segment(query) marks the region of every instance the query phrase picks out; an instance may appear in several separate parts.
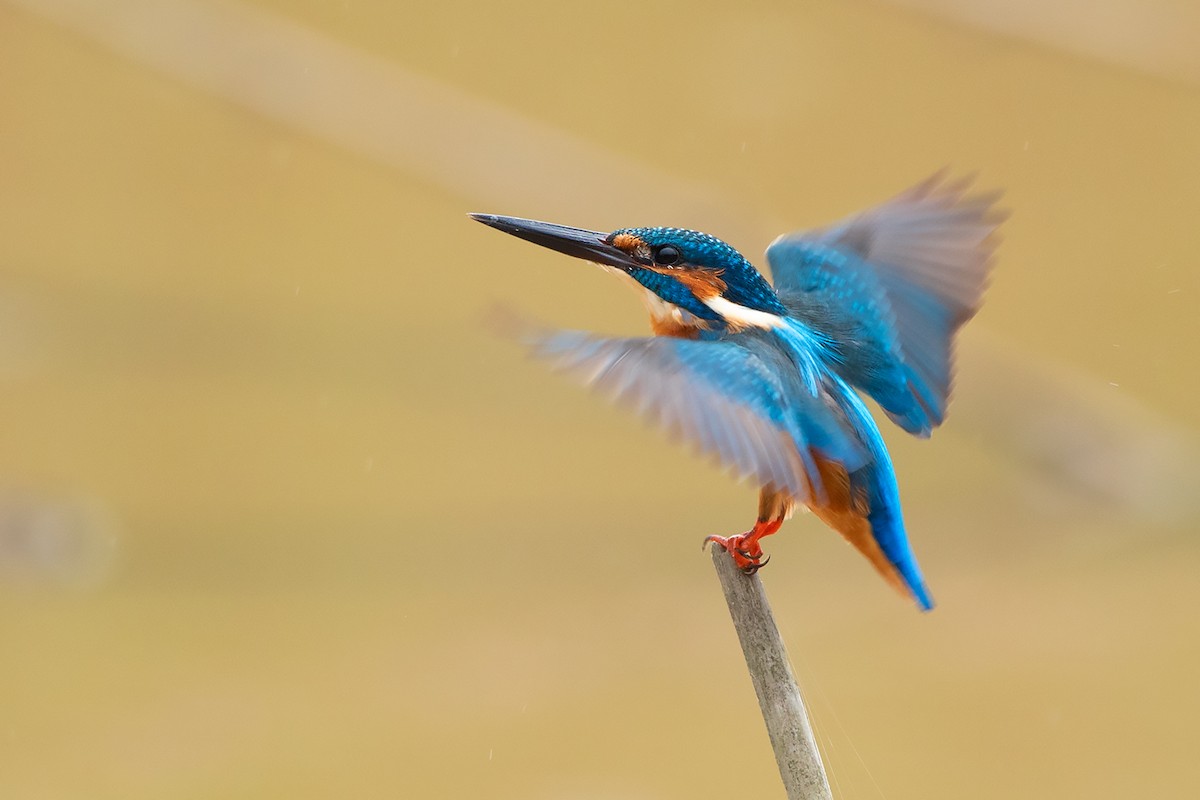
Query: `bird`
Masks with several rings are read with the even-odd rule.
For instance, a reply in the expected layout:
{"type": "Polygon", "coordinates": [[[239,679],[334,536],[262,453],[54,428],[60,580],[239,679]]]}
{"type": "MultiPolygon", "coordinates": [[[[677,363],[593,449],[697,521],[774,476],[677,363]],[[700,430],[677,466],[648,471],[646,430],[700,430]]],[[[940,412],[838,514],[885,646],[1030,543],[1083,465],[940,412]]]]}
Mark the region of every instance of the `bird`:
{"type": "Polygon", "coordinates": [[[703,544],[724,548],[741,571],[753,575],[768,562],[760,540],[777,532],[798,506],[805,507],[861,552],[884,580],[926,612],[935,605],[906,533],[894,467],[880,430],[860,393],[872,399],[891,421],[910,434],[926,439],[945,420],[954,378],[954,340],[957,330],[978,311],[994,260],[998,227],[1008,214],[997,207],[1001,191],[975,192],[972,178],[948,179],[945,169],[892,198],[831,225],[781,235],[765,250],[772,282],[732,246],[708,233],[677,227],[635,227],[601,232],[516,217],[474,213],[469,216],[486,225],[557,252],[595,263],[623,278],[642,294],[650,319],[651,336],[609,337],[587,332],[522,326],[520,336],[535,355],[641,413],[759,488],[758,514],[751,529],[733,536],[707,536],[703,544]]]}

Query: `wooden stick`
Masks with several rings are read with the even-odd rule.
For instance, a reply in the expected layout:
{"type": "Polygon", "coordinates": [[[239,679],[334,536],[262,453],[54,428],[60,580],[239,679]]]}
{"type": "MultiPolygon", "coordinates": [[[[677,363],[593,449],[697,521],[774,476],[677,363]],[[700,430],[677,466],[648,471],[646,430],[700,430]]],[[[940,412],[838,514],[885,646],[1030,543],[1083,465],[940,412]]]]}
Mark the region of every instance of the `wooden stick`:
{"type": "Polygon", "coordinates": [[[746,661],[773,749],[788,800],[832,800],[832,794],[800,692],[762,584],[757,576],[748,576],[738,570],[729,554],[721,548],[713,546],[712,557],[746,661]]]}

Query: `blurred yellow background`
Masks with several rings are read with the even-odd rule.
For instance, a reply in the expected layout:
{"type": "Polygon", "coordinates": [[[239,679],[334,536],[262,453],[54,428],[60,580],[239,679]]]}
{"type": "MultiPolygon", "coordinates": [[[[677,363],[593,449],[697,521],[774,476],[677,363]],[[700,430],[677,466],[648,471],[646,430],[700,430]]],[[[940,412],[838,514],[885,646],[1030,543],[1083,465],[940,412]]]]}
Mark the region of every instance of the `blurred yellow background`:
{"type": "Polygon", "coordinates": [[[896,597],[834,533],[800,515],[768,542],[773,561],[763,575],[810,706],[838,798],[1200,797],[1200,644],[1197,257],[1200,239],[1200,11],[1191,3],[811,2],[569,4],[17,0],[0,6],[0,798],[701,798],[782,796],[774,762],[702,537],[749,525],[756,494],[490,336],[478,320],[496,302],[557,324],[632,334],[646,329],[636,298],[600,271],[470,223],[466,211],[506,213],[601,229],[657,223],[706,228],[757,260],[774,234],[829,221],[889,196],[946,164],[1006,190],[1010,219],[986,307],[961,338],[959,387],[947,427],[922,443],[887,425],[915,547],[940,607],[926,616],[896,597]]]}

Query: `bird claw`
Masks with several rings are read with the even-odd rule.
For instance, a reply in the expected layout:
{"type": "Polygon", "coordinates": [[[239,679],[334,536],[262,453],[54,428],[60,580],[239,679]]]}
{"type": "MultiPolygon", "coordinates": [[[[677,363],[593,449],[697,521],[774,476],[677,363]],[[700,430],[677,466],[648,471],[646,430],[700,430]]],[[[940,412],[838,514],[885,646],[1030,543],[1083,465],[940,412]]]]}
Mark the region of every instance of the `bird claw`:
{"type": "Polygon", "coordinates": [[[753,575],[768,563],[770,556],[765,557],[762,550],[756,540],[750,539],[748,534],[742,534],[732,537],[725,537],[710,535],[704,539],[703,546],[713,543],[719,546],[730,554],[736,567],[746,575],[753,575]],[[748,542],[748,548],[744,546],[748,542]]]}
{"type": "Polygon", "coordinates": [[[742,572],[748,576],[754,575],[761,569],[767,565],[770,560],[770,556],[768,555],[759,562],[753,563],[748,566],[740,568],[742,572]]]}

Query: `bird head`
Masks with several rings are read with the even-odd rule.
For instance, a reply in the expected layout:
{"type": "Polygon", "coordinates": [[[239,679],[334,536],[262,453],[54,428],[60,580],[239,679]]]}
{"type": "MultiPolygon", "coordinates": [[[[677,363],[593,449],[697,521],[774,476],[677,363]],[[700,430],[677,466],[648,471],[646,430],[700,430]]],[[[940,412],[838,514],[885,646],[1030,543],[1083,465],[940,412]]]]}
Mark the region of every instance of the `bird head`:
{"type": "Polygon", "coordinates": [[[769,283],[734,247],[708,234],[680,228],[625,228],[606,233],[519,218],[484,214],[471,214],[477,221],[531,242],[624,273],[670,306],[679,308],[712,327],[726,326],[733,329],[778,327],[780,318],[787,313],[769,283]]]}

